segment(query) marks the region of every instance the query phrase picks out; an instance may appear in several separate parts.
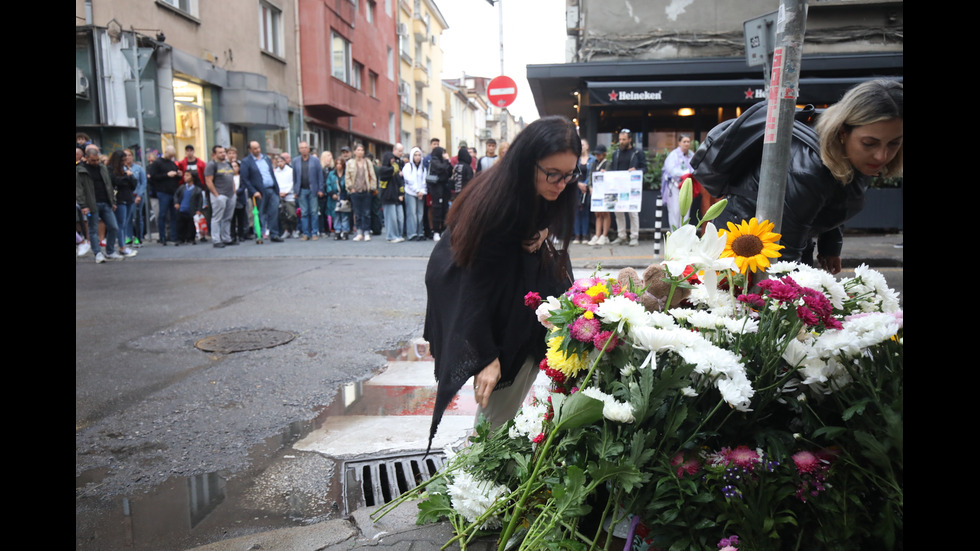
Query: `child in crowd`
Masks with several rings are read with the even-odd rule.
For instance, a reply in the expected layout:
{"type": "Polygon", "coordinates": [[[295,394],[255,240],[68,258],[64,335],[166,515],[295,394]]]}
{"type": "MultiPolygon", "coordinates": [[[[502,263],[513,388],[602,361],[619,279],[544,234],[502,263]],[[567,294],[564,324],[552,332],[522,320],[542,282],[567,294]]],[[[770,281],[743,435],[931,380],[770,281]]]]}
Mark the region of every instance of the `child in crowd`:
{"type": "Polygon", "coordinates": [[[203,203],[203,198],[201,190],[195,186],[192,173],[188,171],[183,174],[183,184],[177,191],[175,198],[180,200],[174,202],[177,210],[177,240],[174,245],[185,243],[196,244],[196,230],[194,222],[194,214],[200,214],[203,203]]]}

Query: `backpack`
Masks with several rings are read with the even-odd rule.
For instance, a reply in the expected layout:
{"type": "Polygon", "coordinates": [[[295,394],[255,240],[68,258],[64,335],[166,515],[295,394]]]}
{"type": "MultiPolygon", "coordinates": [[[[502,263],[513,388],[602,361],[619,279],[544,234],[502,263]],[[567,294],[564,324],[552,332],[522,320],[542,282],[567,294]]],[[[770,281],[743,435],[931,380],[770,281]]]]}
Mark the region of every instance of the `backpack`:
{"type": "Polygon", "coordinates": [[[454,185],[454,189],[455,193],[460,193],[462,190],[464,182],[464,171],[462,163],[458,163],[453,169],[452,178],[454,185]]]}

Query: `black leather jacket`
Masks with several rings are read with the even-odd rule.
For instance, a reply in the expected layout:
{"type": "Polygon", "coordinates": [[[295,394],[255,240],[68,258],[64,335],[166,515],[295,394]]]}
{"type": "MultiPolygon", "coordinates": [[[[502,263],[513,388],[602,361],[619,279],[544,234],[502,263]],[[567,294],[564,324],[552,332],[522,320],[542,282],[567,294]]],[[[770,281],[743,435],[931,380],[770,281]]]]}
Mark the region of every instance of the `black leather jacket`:
{"type": "MultiPolygon", "coordinates": [[[[780,242],[784,247],[780,260],[810,262],[812,258],[802,258],[804,252],[816,237],[818,252],[824,256],[840,256],[843,239],[841,225],[859,212],[864,207],[864,195],[871,178],[857,173],[851,183],[843,184],[836,180],[820,159],[818,134],[797,119],[794,123],[790,165],[788,170],[780,242]]],[[[729,204],[722,215],[713,223],[723,229],[730,220],[735,223],[752,218],[756,213],[767,102],[760,102],[746,110],[738,119],[724,122],[712,129],[691,160],[695,179],[715,197],[725,196],[729,204]]]]}

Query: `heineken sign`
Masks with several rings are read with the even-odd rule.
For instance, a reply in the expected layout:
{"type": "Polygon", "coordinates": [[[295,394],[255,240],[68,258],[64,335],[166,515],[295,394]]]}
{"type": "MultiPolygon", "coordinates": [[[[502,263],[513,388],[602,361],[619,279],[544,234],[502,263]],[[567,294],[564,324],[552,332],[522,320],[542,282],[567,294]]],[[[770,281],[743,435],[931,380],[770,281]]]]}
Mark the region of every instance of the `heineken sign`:
{"type": "MultiPolygon", "coordinates": [[[[680,107],[700,104],[713,105],[747,105],[766,99],[765,84],[761,79],[745,79],[741,80],[704,80],[641,82],[586,82],[590,105],[680,107]]],[[[799,85],[799,103],[835,103],[847,89],[862,80],[851,78],[802,78],[799,85]]]]}

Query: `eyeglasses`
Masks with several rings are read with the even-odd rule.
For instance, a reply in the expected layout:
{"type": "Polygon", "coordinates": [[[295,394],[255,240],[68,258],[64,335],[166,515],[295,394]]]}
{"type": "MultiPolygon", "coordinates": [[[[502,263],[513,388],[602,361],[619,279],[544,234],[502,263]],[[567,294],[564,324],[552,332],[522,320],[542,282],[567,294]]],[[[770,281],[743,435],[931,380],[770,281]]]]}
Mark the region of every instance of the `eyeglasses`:
{"type": "Polygon", "coordinates": [[[577,179],[581,174],[579,169],[577,166],[571,173],[563,173],[559,171],[548,171],[541,167],[540,164],[536,163],[536,168],[545,174],[546,180],[549,184],[559,184],[557,183],[567,184],[577,179]]]}

